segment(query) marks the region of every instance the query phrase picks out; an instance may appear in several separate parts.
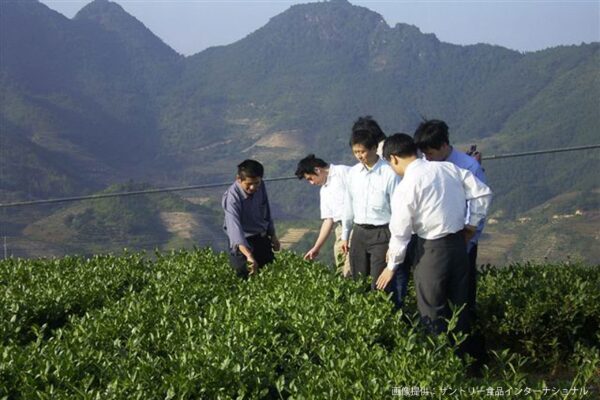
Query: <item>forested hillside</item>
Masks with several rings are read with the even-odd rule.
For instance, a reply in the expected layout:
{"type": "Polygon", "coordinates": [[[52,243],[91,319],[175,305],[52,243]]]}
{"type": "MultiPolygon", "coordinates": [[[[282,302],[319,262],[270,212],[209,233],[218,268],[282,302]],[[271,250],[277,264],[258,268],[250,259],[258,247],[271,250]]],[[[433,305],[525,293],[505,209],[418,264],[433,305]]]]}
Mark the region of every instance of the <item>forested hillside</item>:
{"type": "MultiPolygon", "coordinates": [[[[553,48],[533,53],[522,53],[486,44],[461,46],[440,42],[434,35],[421,33],[418,27],[402,24],[390,27],[379,14],[342,0],[293,6],[247,37],[231,45],[215,47],[189,57],[180,56],[116,3],[96,0],[84,7],[73,19],[68,19],[35,0],[1,2],[0,23],[0,164],[0,202],[89,193],[130,180],[161,186],[230,180],[237,162],[254,156],[266,165],[269,176],[291,175],[298,159],[311,151],[335,163],[353,163],[347,143],[352,121],[361,115],[374,115],[387,133],[412,132],[422,117],[446,119],[450,127],[452,141],[460,147],[475,143],[487,154],[597,143],[600,114],[598,107],[600,51],[599,43],[553,48]]],[[[597,151],[488,162],[484,165],[495,194],[493,215],[511,220],[558,196],[579,191],[591,193],[600,186],[597,176],[600,158],[597,151]]],[[[316,193],[306,186],[291,182],[280,185],[274,200],[280,218],[316,218],[316,193]]],[[[18,221],[6,214],[0,216],[8,228],[3,234],[18,237],[29,223],[22,213],[18,221]]]]}

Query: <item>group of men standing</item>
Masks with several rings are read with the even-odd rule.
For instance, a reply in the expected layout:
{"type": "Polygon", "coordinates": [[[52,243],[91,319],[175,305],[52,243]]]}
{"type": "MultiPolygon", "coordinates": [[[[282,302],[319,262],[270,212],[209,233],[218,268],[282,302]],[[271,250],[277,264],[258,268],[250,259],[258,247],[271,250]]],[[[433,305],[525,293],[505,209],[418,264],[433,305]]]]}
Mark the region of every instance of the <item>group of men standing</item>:
{"type": "MultiPolygon", "coordinates": [[[[338,271],[345,277],[359,278],[370,275],[372,288],[389,292],[396,307],[400,308],[405,297],[411,269],[413,269],[418,308],[423,323],[433,334],[445,331],[451,315],[451,305],[465,308],[459,315],[457,329],[468,332],[475,313],[477,244],[492,197],[483,169],[476,159],[450,146],[447,124],[439,120],[423,121],[412,136],[399,133],[387,137],[374,119],[368,116],[359,118],[353,125],[349,145],[358,163],[352,167],[331,164],[311,154],[298,163],[296,176],[320,187],[320,206],[322,225],[316,241],[303,257],[309,260],[315,259],[333,230],[336,237],[334,252],[338,271]]],[[[225,230],[229,238],[231,265],[243,279],[274,258],[272,250],[279,250],[266,191],[262,183],[263,169],[259,162],[247,160],[239,165],[236,181],[224,194],[222,203],[225,214],[225,230]]]]}

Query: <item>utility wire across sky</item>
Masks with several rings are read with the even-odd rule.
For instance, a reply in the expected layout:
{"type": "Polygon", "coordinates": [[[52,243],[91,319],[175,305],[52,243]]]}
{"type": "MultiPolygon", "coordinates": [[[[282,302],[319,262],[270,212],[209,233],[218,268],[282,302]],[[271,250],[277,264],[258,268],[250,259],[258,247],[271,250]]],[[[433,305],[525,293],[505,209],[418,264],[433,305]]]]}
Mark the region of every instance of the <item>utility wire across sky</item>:
{"type": "MultiPolygon", "coordinates": [[[[206,184],[186,186],[162,188],[125,192],[107,193],[91,195],[60,198],[28,201],[0,204],[0,209],[5,208],[68,202],[108,198],[160,193],[204,189],[229,186],[232,182],[222,182],[218,183],[206,184]]],[[[494,160],[545,154],[595,149],[600,148],[600,144],[591,145],[550,149],[516,153],[510,153],[498,155],[483,156],[481,160],[494,160]]],[[[264,179],[265,182],[270,182],[297,179],[296,175],[287,177],[280,177],[264,179]]]]}

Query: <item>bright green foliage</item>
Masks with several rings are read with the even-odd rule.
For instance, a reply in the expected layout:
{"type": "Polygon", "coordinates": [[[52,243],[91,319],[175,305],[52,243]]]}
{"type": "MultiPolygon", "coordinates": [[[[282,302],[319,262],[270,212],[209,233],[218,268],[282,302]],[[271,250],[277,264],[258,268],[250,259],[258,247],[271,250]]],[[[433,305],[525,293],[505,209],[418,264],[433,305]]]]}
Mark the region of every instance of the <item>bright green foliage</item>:
{"type": "Polygon", "coordinates": [[[489,268],[481,276],[478,295],[481,318],[483,329],[491,341],[525,355],[538,364],[554,366],[572,354],[577,345],[583,345],[599,347],[600,343],[600,268],[580,265],[547,265],[515,264],[503,269],[489,268]]]}
{"type": "Polygon", "coordinates": [[[139,290],[146,280],[146,263],[140,255],[125,255],[120,257],[108,256],[97,256],[87,259],[79,257],[67,257],[62,259],[38,260],[9,259],[2,262],[0,270],[0,289],[2,293],[0,303],[0,338],[3,343],[12,342],[28,342],[40,334],[48,334],[48,331],[64,325],[71,315],[81,315],[89,310],[102,307],[108,303],[121,297],[127,292],[139,290]]]}
{"type": "MultiPolygon", "coordinates": [[[[26,344],[11,341],[0,349],[0,398],[21,399],[61,399],[65,398],[118,399],[340,398],[391,398],[393,388],[420,387],[436,392],[430,398],[443,399],[442,388],[464,388],[465,394],[456,393],[452,398],[485,398],[485,388],[529,388],[540,390],[547,385],[538,379],[529,379],[523,371],[527,359],[506,349],[497,351],[490,368],[484,369],[484,378],[478,380],[466,378],[466,368],[445,335],[430,337],[423,334],[416,323],[401,313],[394,313],[391,304],[381,292],[369,292],[365,283],[342,279],[321,265],[308,262],[291,253],[280,253],[276,262],[248,281],[239,280],[233,273],[225,255],[206,250],[159,255],[137,272],[143,279],[143,286],[126,292],[117,300],[104,303],[102,308],[90,308],[82,315],[72,315],[66,324],[26,344]]],[[[600,363],[598,348],[577,344],[572,358],[573,366],[581,370],[571,381],[561,382],[560,387],[584,387],[594,382],[594,374],[600,363]]],[[[64,275],[59,262],[40,262],[30,275],[64,275]]],[[[131,272],[128,262],[142,261],[131,256],[117,259],[108,256],[104,259],[131,272]]],[[[486,285],[495,283],[493,272],[486,272],[482,281],[486,285]]],[[[4,272],[16,262],[11,261],[0,264],[4,272]]],[[[7,286],[14,283],[4,274],[2,283],[7,286]]],[[[513,398],[538,399],[540,394],[513,398]]],[[[487,315],[484,301],[481,311],[482,319],[487,315]]],[[[414,303],[409,301],[408,312],[414,312],[414,303]]],[[[90,264],[80,259],[80,270],[90,264]]]]}

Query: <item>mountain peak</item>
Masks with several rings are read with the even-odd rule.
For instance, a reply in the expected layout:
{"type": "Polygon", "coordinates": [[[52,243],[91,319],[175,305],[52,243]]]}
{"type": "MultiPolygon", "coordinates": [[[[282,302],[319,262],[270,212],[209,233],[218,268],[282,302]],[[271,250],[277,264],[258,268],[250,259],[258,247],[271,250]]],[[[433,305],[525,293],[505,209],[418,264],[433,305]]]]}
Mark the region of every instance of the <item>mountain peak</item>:
{"type": "Polygon", "coordinates": [[[289,18],[303,16],[305,20],[309,22],[325,24],[330,23],[341,24],[339,23],[348,24],[351,22],[356,22],[360,24],[360,28],[371,27],[375,27],[385,22],[381,15],[367,8],[353,5],[348,0],[331,0],[327,2],[311,3],[294,5],[279,16],[283,18],[289,18]],[[311,18],[315,16],[321,17],[317,19],[311,18]]]}
{"type": "Polygon", "coordinates": [[[75,17],[75,19],[87,18],[88,19],[93,19],[98,17],[111,15],[112,16],[121,16],[126,15],[132,18],[119,4],[112,2],[108,0],[94,0],[85,6],[79,11],[75,17]]]}
{"type": "Polygon", "coordinates": [[[282,13],[274,17],[263,27],[250,36],[255,38],[262,37],[276,38],[283,45],[293,48],[299,47],[304,48],[316,46],[323,49],[338,49],[355,46],[355,44],[364,42],[364,38],[381,28],[390,29],[381,15],[366,8],[353,5],[346,0],[332,0],[327,2],[320,2],[294,5],[282,13]]]}
{"type": "Polygon", "coordinates": [[[135,48],[140,48],[147,49],[152,48],[156,51],[169,55],[176,55],[174,51],[152,32],[140,21],[123,9],[119,4],[106,0],[94,0],[79,11],[74,18],[75,21],[86,23],[90,22],[98,25],[104,30],[110,32],[115,33],[128,43],[135,48]]]}

